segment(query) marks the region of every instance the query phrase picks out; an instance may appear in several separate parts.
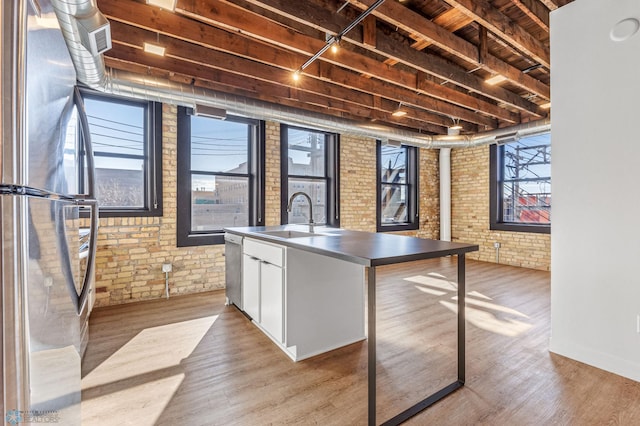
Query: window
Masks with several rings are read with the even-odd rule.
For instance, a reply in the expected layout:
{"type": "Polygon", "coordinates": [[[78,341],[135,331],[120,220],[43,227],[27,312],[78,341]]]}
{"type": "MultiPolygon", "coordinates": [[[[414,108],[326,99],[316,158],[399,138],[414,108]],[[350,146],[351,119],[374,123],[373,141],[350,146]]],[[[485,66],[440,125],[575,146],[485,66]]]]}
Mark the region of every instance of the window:
{"type": "Polygon", "coordinates": [[[377,146],[377,161],[378,167],[377,186],[378,190],[377,199],[377,232],[409,230],[419,229],[418,198],[418,173],[417,169],[418,159],[418,153],[416,147],[386,145],[378,141],[377,146]]]}
{"type": "Polygon", "coordinates": [[[264,204],[264,124],[260,121],[228,116],[225,120],[193,115],[191,108],[179,107],[178,112],[178,192],[177,196],[178,208],[177,240],[179,246],[188,246],[224,243],[224,228],[230,227],[263,225],[264,204]]]}
{"type": "Polygon", "coordinates": [[[291,196],[298,192],[303,192],[310,197],[313,209],[313,222],[317,224],[325,224],[331,226],[339,226],[338,188],[339,154],[339,144],[338,135],[324,132],[281,125],[281,174],[282,178],[281,197],[281,224],[310,223],[309,204],[305,197],[299,196],[293,200],[291,213],[286,210],[291,196]]]}
{"type": "Polygon", "coordinates": [[[550,233],[551,213],[551,175],[550,170],[551,156],[550,133],[524,138],[519,141],[500,146],[492,145],[490,149],[491,199],[491,229],[524,232],[550,233]]]}
{"type": "MultiPolygon", "coordinates": [[[[162,113],[161,104],[152,102],[128,100],[91,92],[83,91],[83,96],[94,156],[96,185],[95,194],[99,204],[101,217],[116,216],[162,216],[162,153],[161,149],[162,133],[162,113]]],[[[82,148],[79,152],[80,176],[84,176],[85,154],[82,148]]],[[[78,193],[87,193],[86,179],[78,178],[78,193]]]]}

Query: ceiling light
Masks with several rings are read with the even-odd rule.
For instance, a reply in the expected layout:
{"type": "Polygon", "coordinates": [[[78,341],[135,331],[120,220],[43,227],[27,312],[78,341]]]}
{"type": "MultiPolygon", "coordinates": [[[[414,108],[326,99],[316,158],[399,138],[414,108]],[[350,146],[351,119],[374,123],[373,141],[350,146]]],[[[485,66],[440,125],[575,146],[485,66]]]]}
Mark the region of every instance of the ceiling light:
{"type": "Polygon", "coordinates": [[[293,80],[295,81],[299,81],[301,74],[300,70],[296,70],[292,75],[293,80]]]}
{"type": "Polygon", "coordinates": [[[497,74],[487,79],[485,82],[490,85],[495,85],[502,82],[507,80],[507,78],[499,74],[497,74]]]}
{"type": "Polygon", "coordinates": [[[402,108],[402,104],[400,103],[397,109],[393,112],[392,111],[392,116],[397,117],[402,117],[406,115],[407,113],[407,111],[403,109],[402,108]]]}
{"type": "Polygon", "coordinates": [[[339,48],[339,40],[336,40],[332,43],[331,47],[331,51],[334,55],[335,54],[338,52],[339,48]]]}
{"type": "Polygon", "coordinates": [[[159,7],[167,10],[174,11],[176,6],[177,0],[146,0],[147,4],[159,7]]]}
{"type": "Polygon", "coordinates": [[[150,43],[146,42],[144,42],[143,46],[145,52],[161,56],[165,56],[165,47],[150,43]]]}
{"type": "Polygon", "coordinates": [[[547,103],[542,104],[541,103],[540,108],[545,109],[550,109],[551,107],[551,102],[547,102],[547,103]]]}

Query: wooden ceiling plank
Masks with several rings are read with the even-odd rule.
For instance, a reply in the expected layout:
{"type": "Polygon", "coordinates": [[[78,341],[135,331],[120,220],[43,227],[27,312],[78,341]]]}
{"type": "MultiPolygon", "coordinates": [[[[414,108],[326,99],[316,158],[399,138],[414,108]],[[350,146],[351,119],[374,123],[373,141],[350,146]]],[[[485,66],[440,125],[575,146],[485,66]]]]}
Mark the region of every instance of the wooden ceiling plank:
{"type": "Polygon", "coordinates": [[[319,95],[298,90],[293,93],[285,87],[279,87],[273,83],[259,82],[255,83],[223,71],[217,74],[219,81],[211,81],[209,75],[193,77],[188,64],[184,66],[189,75],[163,69],[167,64],[158,60],[154,66],[150,63],[144,64],[138,63],[139,55],[135,48],[124,45],[116,45],[117,57],[105,57],[105,64],[111,68],[124,70],[136,73],[164,78],[181,83],[207,88],[222,93],[227,93],[281,105],[300,108],[300,103],[305,103],[305,109],[331,116],[361,121],[366,120],[373,120],[390,124],[394,126],[400,124],[409,127],[422,129],[426,132],[438,134],[446,133],[446,127],[426,122],[417,118],[408,117],[404,120],[388,119],[396,104],[388,101],[383,105],[379,102],[380,110],[372,110],[363,106],[347,102],[339,101],[319,95]],[[131,51],[125,53],[120,46],[131,51]],[[221,81],[232,82],[232,85],[223,83],[221,81]],[[383,106],[387,111],[382,110],[383,106]]]}
{"type": "MultiPolygon", "coordinates": [[[[443,29],[431,21],[414,12],[397,2],[385,2],[372,13],[379,19],[401,28],[407,32],[419,34],[433,44],[457,57],[466,61],[473,65],[481,67],[493,73],[500,73],[514,84],[544,99],[550,99],[550,90],[549,86],[530,76],[513,66],[492,55],[488,55],[484,64],[478,64],[477,59],[477,47],[463,39],[443,29]],[[400,19],[394,17],[402,17],[400,19]]],[[[351,4],[363,9],[373,4],[374,0],[351,0],[351,4]]]]}
{"type": "MultiPolygon", "coordinates": [[[[167,38],[162,40],[166,48],[166,57],[173,58],[214,69],[218,72],[227,70],[243,78],[234,80],[235,84],[239,81],[249,81],[254,82],[261,81],[265,83],[273,82],[289,88],[291,75],[288,71],[234,56],[224,52],[220,52],[179,40],[167,38]]],[[[359,88],[364,90],[355,90],[325,81],[308,78],[298,83],[298,88],[311,93],[320,94],[335,101],[347,101],[353,104],[373,108],[373,95],[363,92],[372,85],[380,85],[380,82],[362,82],[359,88]]],[[[148,40],[153,34],[144,29],[132,27],[126,24],[113,20],[114,44],[124,44],[140,48],[144,40],[148,40]],[[126,41],[121,43],[118,39],[117,34],[126,34],[126,41]]],[[[443,126],[449,124],[449,119],[436,112],[416,111],[414,116],[424,121],[443,126]]],[[[381,92],[388,94],[396,99],[404,99],[410,91],[385,86],[380,88],[381,92]]],[[[316,71],[318,75],[326,80],[328,72],[312,66],[310,72],[316,71]]],[[[336,73],[343,79],[348,81],[351,76],[343,70],[337,69],[336,73]]],[[[465,118],[471,118],[473,113],[464,111],[465,118]]],[[[142,58],[155,56],[141,52],[142,58]]],[[[482,120],[485,125],[492,124],[492,120],[482,120]]],[[[327,64],[323,64],[326,69],[336,68],[327,64]]],[[[436,107],[443,106],[435,103],[436,107]]]]}
{"type": "Polygon", "coordinates": [[[544,30],[548,32],[550,27],[549,26],[549,9],[537,0],[511,0],[515,5],[533,21],[538,25],[544,30]]]}
{"type": "MultiPolygon", "coordinates": [[[[231,55],[227,53],[210,50],[197,45],[191,45],[186,42],[167,38],[162,43],[166,45],[168,57],[179,58],[183,56],[183,60],[195,62],[221,71],[227,69],[232,70],[249,81],[255,81],[262,80],[266,82],[274,81],[285,86],[290,85],[290,72],[282,70],[231,55]],[[190,58],[199,58],[196,60],[190,58]]],[[[372,87],[379,88],[381,92],[396,99],[405,99],[410,96],[418,97],[418,95],[408,90],[385,86],[380,86],[382,82],[361,82],[355,91],[352,86],[346,87],[325,81],[321,81],[310,78],[306,78],[299,83],[300,88],[338,100],[347,100],[352,103],[373,107],[372,95],[364,92],[372,87]]],[[[115,44],[125,44],[140,47],[143,41],[153,37],[152,33],[139,35],[147,30],[137,28],[112,20],[114,40],[115,44]],[[126,42],[121,42],[118,38],[118,34],[125,34],[126,42]]],[[[439,111],[434,111],[437,107],[444,108],[442,104],[433,101],[424,100],[421,105],[433,112],[416,112],[416,116],[423,120],[443,127],[448,124],[449,119],[441,115],[439,111]]],[[[349,82],[352,76],[344,70],[336,69],[335,73],[321,72],[316,64],[311,66],[309,71],[326,80],[330,78],[336,79],[340,77],[343,81],[349,82]]],[[[452,113],[459,113],[466,120],[474,119],[478,122],[476,115],[469,111],[453,107],[452,113]]],[[[486,126],[496,125],[493,121],[482,117],[479,121],[486,126]]],[[[325,68],[332,67],[325,63],[325,68]]],[[[469,129],[476,128],[469,125],[469,129]]]]}
{"type": "MultiPolygon", "coordinates": [[[[300,35],[294,40],[289,38],[288,29],[276,25],[268,21],[261,21],[235,11],[224,10],[224,5],[217,1],[207,1],[207,8],[192,10],[181,9],[180,11],[191,18],[216,25],[220,24],[237,32],[254,36],[260,39],[265,39],[269,38],[279,46],[285,46],[297,52],[306,50],[312,54],[325,44],[323,41],[300,35]]],[[[415,73],[383,66],[377,60],[341,48],[340,53],[335,58],[330,55],[323,56],[322,59],[336,65],[349,68],[359,73],[363,73],[388,83],[410,89],[415,89],[415,73]]],[[[437,99],[455,103],[460,107],[470,109],[474,111],[484,111],[503,120],[513,123],[520,119],[516,114],[492,104],[448,87],[439,86],[432,89],[435,91],[424,94],[437,99]],[[478,102],[483,106],[477,109],[478,102]]],[[[472,121],[461,117],[469,115],[458,109],[461,114],[456,114],[459,118],[479,124],[490,125],[481,116],[472,121]]],[[[369,80],[366,85],[371,86],[373,81],[369,80]]],[[[341,84],[351,85],[347,81],[341,84]]]]}
{"type": "MultiPolygon", "coordinates": [[[[383,62],[390,65],[401,62],[419,71],[425,72],[458,85],[467,90],[482,94],[501,103],[507,104],[538,117],[546,116],[547,112],[540,109],[538,105],[525,99],[514,93],[497,86],[489,86],[485,84],[483,79],[470,74],[465,70],[450,63],[435,55],[424,52],[417,52],[407,46],[397,43],[378,29],[377,38],[378,42],[376,46],[369,46],[364,41],[364,35],[355,29],[352,33],[345,35],[350,41],[372,49],[377,53],[383,54],[389,58],[383,62]]],[[[305,16],[310,15],[315,17],[314,26],[324,31],[338,31],[336,26],[345,25],[340,21],[340,17],[329,14],[324,9],[319,7],[312,12],[308,11],[302,16],[296,18],[297,5],[288,2],[275,0],[248,0],[254,4],[270,4],[270,10],[278,10],[283,7],[283,13],[289,18],[294,18],[305,23],[305,16]]],[[[446,16],[440,20],[449,22],[456,27],[471,21],[467,18],[459,20],[460,13],[445,12],[446,16]]],[[[496,114],[500,107],[493,105],[486,112],[496,114]]],[[[312,2],[308,2],[305,7],[309,8],[313,6],[312,2]]],[[[439,90],[436,86],[432,86],[432,90],[439,90]]]]}
{"type": "Polygon", "coordinates": [[[363,42],[365,46],[371,47],[375,48],[376,44],[376,18],[370,15],[366,17],[363,21],[363,42]]]}
{"type": "MultiPolygon", "coordinates": [[[[524,110],[537,116],[541,116],[538,106],[524,99],[517,95],[500,88],[488,88],[479,77],[471,76],[462,69],[454,66],[434,55],[427,57],[425,52],[412,51],[407,46],[404,50],[405,57],[397,51],[404,48],[378,30],[377,37],[378,43],[374,52],[388,56],[395,61],[404,63],[420,71],[427,72],[457,84],[459,79],[465,82],[464,88],[481,94],[487,90],[491,93],[491,98],[524,110]],[[434,61],[437,65],[437,72],[432,72],[431,65],[434,61]],[[420,63],[419,67],[414,66],[416,62],[420,63]]],[[[338,32],[337,26],[341,24],[341,17],[328,13],[325,9],[313,6],[313,2],[306,2],[305,7],[306,12],[297,18],[298,5],[284,0],[248,0],[253,4],[269,4],[269,10],[282,10],[283,16],[305,22],[306,16],[315,16],[313,26],[324,31],[338,32]]],[[[479,109],[507,121],[514,123],[518,116],[493,104],[483,103],[476,98],[447,87],[432,85],[431,90],[428,94],[437,98],[451,101],[461,106],[477,110],[478,101],[484,106],[479,109]]],[[[375,72],[368,75],[394,83],[400,83],[407,88],[407,80],[400,77],[407,74],[398,70],[378,67],[375,72]]],[[[364,35],[355,29],[352,33],[346,34],[345,38],[367,47],[363,41],[364,35]]],[[[344,59],[342,63],[348,63],[350,67],[356,69],[360,72],[368,73],[372,66],[368,65],[365,70],[361,67],[356,67],[357,63],[352,59],[344,59]]],[[[378,63],[374,61],[374,68],[378,63]]],[[[425,86],[420,88],[425,91],[425,86]]],[[[396,62],[386,62],[392,64],[396,62]]]]}
{"type": "Polygon", "coordinates": [[[449,4],[461,10],[476,21],[488,29],[497,36],[503,39],[520,51],[528,55],[536,61],[550,69],[550,55],[549,48],[545,46],[542,42],[536,39],[529,33],[508,17],[495,8],[487,0],[444,0],[449,4]]]}
{"type": "Polygon", "coordinates": [[[487,29],[480,25],[479,32],[478,56],[478,61],[480,64],[484,64],[488,55],[488,38],[487,29]]]}

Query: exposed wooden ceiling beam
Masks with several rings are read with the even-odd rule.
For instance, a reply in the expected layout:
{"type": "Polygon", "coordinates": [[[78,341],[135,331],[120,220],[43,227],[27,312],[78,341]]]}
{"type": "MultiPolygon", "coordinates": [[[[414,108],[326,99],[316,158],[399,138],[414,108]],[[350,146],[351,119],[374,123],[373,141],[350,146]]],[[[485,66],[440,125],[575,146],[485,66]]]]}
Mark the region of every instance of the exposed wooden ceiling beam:
{"type": "Polygon", "coordinates": [[[548,32],[549,30],[549,9],[537,0],[511,0],[515,5],[533,21],[537,24],[543,29],[548,32]]]}
{"type": "Polygon", "coordinates": [[[467,14],[471,18],[483,25],[494,34],[508,42],[514,47],[530,56],[537,62],[548,68],[550,67],[550,57],[549,48],[543,45],[540,41],[536,39],[529,33],[495,8],[487,0],[445,0],[446,2],[467,14]]]}
{"type": "MultiPolygon", "coordinates": [[[[489,86],[485,84],[483,79],[467,72],[462,68],[454,65],[435,55],[417,51],[384,34],[381,30],[377,31],[375,46],[364,40],[363,29],[357,28],[345,35],[346,39],[372,51],[392,59],[391,64],[401,62],[408,66],[459,86],[467,90],[480,94],[538,117],[546,116],[546,112],[541,109],[534,103],[527,100],[512,92],[497,86],[489,86]]],[[[337,33],[348,24],[348,19],[329,11],[316,2],[308,1],[303,9],[299,4],[284,0],[246,0],[250,3],[263,6],[274,13],[278,12],[290,19],[307,24],[325,32],[337,33]],[[314,22],[306,22],[307,16],[314,16],[314,22]],[[301,14],[296,13],[302,9],[306,12],[301,14]]],[[[445,19],[451,22],[447,29],[457,28],[467,21],[458,19],[449,12],[445,19]]]]}
{"type": "MultiPolygon", "coordinates": [[[[214,53],[209,54],[209,59],[218,69],[231,68],[252,78],[263,79],[273,79],[283,85],[292,85],[291,73],[292,65],[305,61],[307,56],[284,50],[275,50],[263,45],[257,44],[243,37],[164,11],[157,10],[151,11],[144,4],[115,2],[102,8],[104,13],[113,21],[113,36],[117,41],[119,36],[122,43],[127,43],[135,32],[135,27],[149,29],[157,26],[163,29],[163,33],[176,38],[180,37],[206,47],[214,53]],[[125,9],[128,23],[134,27],[121,28],[114,9],[115,5],[125,9]],[[215,39],[215,49],[209,44],[215,39]],[[280,68],[276,75],[273,66],[280,68]]],[[[317,93],[334,94],[336,99],[350,99],[354,102],[367,104],[364,92],[372,92],[395,101],[432,111],[428,116],[430,122],[443,126],[450,121],[448,117],[452,116],[492,128],[497,125],[495,120],[445,102],[416,94],[416,90],[396,87],[384,82],[359,79],[347,70],[331,65],[326,65],[321,69],[317,62],[305,71],[310,75],[314,75],[325,82],[306,78],[297,85],[304,85],[306,90],[313,90],[317,93]],[[336,84],[328,85],[331,80],[336,84]]],[[[181,55],[190,55],[194,56],[206,54],[206,50],[196,50],[186,45],[182,45],[176,50],[181,55]]],[[[154,42],[157,34],[149,31],[147,41],[154,42]]],[[[167,37],[166,43],[171,43],[172,38],[167,37]]],[[[137,45],[143,45],[141,39],[137,45]]]]}
{"type": "MultiPolygon", "coordinates": [[[[117,69],[134,70],[139,73],[149,73],[152,69],[154,74],[176,74],[191,77],[191,81],[182,81],[188,84],[197,84],[221,92],[234,94],[277,104],[300,108],[300,103],[306,103],[305,109],[333,116],[368,121],[382,121],[392,125],[402,125],[408,127],[422,129],[426,132],[435,133],[446,131],[445,125],[439,126],[417,119],[421,114],[413,111],[405,117],[389,120],[390,114],[398,105],[386,100],[378,103],[380,108],[387,108],[387,111],[375,110],[356,103],[342,101],[302,90],[298,90],[265,81],[249,79],[245,76],[221,69],[211,69],[209,65],[198,61],[188,61],[183,58],[177,58],[170,56],[164,58],[152,55],[145,55],[139,48],[115,42],[113,46],[112,56],[108,57],[106,63],[117,69]]],[[[205,61],[211,58],[205,57],[198,58],[205,61]]]]}
{"type": "MultiPolygon", "coordinates": [[[[397,2],[390,1],[384,3],[373,12],[374,15],[392,25],[402,29],[408,33],[418,34],[429,42],[474,66],[480,67],[495,74],[500,74],[507,78],[510,82],[546,100],[550,100],[550,91],[549,86],[530,76],[515,67],[492,55],[487,56],[484,64],[478,63],[477,47],[471,43],[459,37],[397,2]]],[[[374,0],[351,0],[351,4],[363,9],[373,4],[374,0]]]]}
{"type": "MultiPolygon", "coordinates": [[[[338,68],[345,68],[369,75],[385,83],[384,90],[388,90],[396,86],[406,89],[403,93],[418,92],[433,98],[413,105],[424,108],[427,102],[432,111],[491,127],[496,125],[493,118],[476,114],[476,110],[512,123],[519,122],[519,116],[496,105],[453,89],[429,82],[419,81],[417,73],[385,66],[375,59],[344,49],[338,56],[324,55],[321,62],[327,62],[339,66],[331,71],[332,80],[340,84],[353,87],[359,90],[372,91],[388,97],[388,93],[375,91],[381,82],[376,82],[369,79],[364,82],[352,77],[333,80],[340,72],[338,68]]],[[[262,40],[268,40],[279,47],[311,56],[325,44],[324,40],[320,40],[298,34],[294,34],[287,28],[265,20],[260,17],[229,6],[228,4],[216,1],[207,1],[207,7],[196,6],[192,10],[188,4],[180,3],[185,8],[180,10],[181,14],[210,25],[222,27],[230,31],[262,40]]],[[[118,6],[120,2],[106,1],[112,8],[125,7],[129,8],[128,13],[116,12],[117,16],[129,16],[133,19],[140,20],[140,11],[133,13],[135,3],[118,6]]],[[[292,71],[300,66],[301,62],[285,64],[292,71]]],[[[309,66],[304,72],[316,76],[309,66]]],[[[104,13],[109,15],[111,9],[105,7],[104,13]]],[[[403,102],[412,102],[401,98],[403,102]]],[[[137,7],[145,7],[141,3],[137,7]]]]}

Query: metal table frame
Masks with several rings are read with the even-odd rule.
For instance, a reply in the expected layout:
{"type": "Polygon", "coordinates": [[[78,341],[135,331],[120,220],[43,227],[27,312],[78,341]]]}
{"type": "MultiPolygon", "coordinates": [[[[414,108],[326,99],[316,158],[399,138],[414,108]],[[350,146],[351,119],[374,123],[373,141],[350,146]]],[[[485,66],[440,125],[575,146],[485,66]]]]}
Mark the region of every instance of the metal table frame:
{"type": "MultiPolygon", "coordinates": [[[[458,373],[457,380],[432,394],[382,424],[386,426],[394,426],[402,423],[435,403],[463,386],[465,381],[465,296],[466,292],[465,277],[465,254],[457,254],[457,279],[458,311],[457,315],[458,329],[457,337],[458,373]]],[[[376,364],[376,266],[368,266],[368,395],[368,426],[376,426],[376,377],[377,373],[376,364]]]]}

